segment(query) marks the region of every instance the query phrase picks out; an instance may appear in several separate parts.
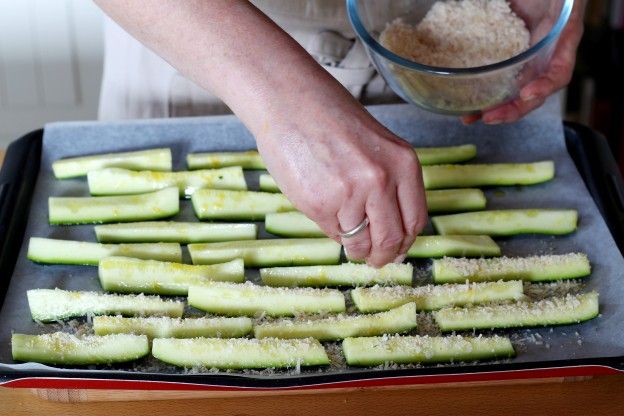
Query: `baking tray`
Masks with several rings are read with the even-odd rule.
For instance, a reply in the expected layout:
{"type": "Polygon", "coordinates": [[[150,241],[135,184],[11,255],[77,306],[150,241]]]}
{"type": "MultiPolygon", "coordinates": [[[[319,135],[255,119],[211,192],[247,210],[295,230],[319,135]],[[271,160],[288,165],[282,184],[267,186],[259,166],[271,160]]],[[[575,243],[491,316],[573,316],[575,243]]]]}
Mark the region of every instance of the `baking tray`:
{"type": "MultiPolygon", "coordinates": [[[[87,194],[85,180],[54,181],[49,166],[54,159],[74,155],[167,146],[174,150],[174,169],[184,169],[184,156],[191,151],[242,150],[255,147],[252,137],[234,117],[223,117],[141,121],[106,124],[88,122],[53,124],[25,136],[10,145],[0,176],[0,235],[5,236],[0,243],[0,382],[11,387],[246,390],[311,389],[552,377],[616,373],[624,368],[624,260],[617,247],[624,247],[622,180],[604,139],[580,125],[561,125],[556,101],[552,100],[542,109],[514,126],[462,126],[454,119],[426,113],[407,105],[377,106],[369,108],[372,114],[398,134],[419,146],[444,145],[472,142],[479,146],[478,162],[556,160],[557,178],[550,183],[524,188],[494,188],[487,190],[489,208],[532,207],[567,207],[580,209],[580,231],[567,237],[518,237],[499,240],[505,255],[525,255],[552,252],[584,251],[588,253],[594,270],[585,290],[596,289],[601,292],[601,318],[583,324],[556,328],[509,331],[521,351],[517,358],[504,361],[467,364],[364,369],[349,368],[295,372],[246,372],[193,374],[179,370],[155,371],[119,366],[113,368],[61,369],[42,365],[16,364],[10,359],[10,331],[37,333],[45,330],[29,320],[24,291],[36,282],[38,287],[61,287],[71,289],[98,289],[94,267],[34,265],[25,258],[26,242],[31,235],[94,240],[92,226],[54,227],[47,226],[46,203],[48,195],[83,195],[87,194]]],[[[176,219],[193,219],[190,203],[184,203],[184,209],[176,219]]],[[[421,271],[428,266],[421,262],[416,265],[421,271]]]]}

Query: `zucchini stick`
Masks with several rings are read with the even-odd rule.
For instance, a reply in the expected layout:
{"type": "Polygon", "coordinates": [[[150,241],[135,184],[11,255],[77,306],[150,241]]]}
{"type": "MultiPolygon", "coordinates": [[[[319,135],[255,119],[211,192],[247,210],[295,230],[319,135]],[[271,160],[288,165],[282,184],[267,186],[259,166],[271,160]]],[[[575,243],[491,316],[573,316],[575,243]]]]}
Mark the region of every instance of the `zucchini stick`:
{"type": "Polygon", "coordinates": [[[520,302],[508,304],[481,305],[463,308],[457,307],[442,309],[434,312],[434,318],[441,330],[446,332],[453,331],[478,329],[526,327],[553,325],[573,324],[592,319],[599,314],[599,297],[596,291],[577,295],[568,294],[564,297],[553,297],[534,302],[520,302]]]}
{"type": "Polygon", "coordinates": [[[219,189],[246,190],[247,187],[242,168],[238,167],[229,168],[191,171],[167,172],[145,171],[135,171],[124,169],[114,168],[92,171],[88,173],[88,180],[89,190],[92,195],[116,195],[139,194],[169,187],[174,187],[178,189],[179,197],[190,197],[196,190],[206,188],[219,189]]]}
{"type": "Polygon", "coordinates": [[[517,279],[536,282],[543,281],[579,278],[591,274],[591,267],[587,256],[582,253],[570,253],[563,255],[549,255],[511,258],[505,257],[486,259],[446,258],[433,260],[432,270],[433,278],[436,283],[462,283],[466,281],[476,282],[481,281],[512,280],[517,279]]]}
{"type": "Polygon", "coordinates": [[[498,236],[505,236],[521,234],[535,234],[556,235],[569,234],[576,230],[578,218],[577,210],[567,209],[511,209],[509,210],[494,210],[431,217],[434,227],[442,235],[452,234],[456,235],[471,234],[478,234],[498,236]]]}
{"type": "Polygon", "coordinates": [[[156,191],[138,195],[115,196],[109,197],[49,197],[49,224],[86,224],[112,222],[121,222],[157,219],[171,217],[179,212],[179,200],[176,188],[167,188],[156,191]]]}
{"type": "Polygon", "coordinates": [[[88,174],[88,172],[101,169],[115,167],[136,170],[147,169],[157,171],[172,171],[172,156],[170,148],[159,148],[139,151],[112,153],[68,158],[55,161],[52,165],[54,174],[57,179],[63,179],[84,176],[88,174]]]}

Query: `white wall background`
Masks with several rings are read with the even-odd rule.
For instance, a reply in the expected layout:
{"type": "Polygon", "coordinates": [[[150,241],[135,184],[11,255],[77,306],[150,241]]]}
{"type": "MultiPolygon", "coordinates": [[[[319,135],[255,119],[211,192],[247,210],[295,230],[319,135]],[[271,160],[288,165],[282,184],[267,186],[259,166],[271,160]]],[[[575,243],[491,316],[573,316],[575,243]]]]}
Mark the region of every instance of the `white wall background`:
{"type": "Polygon", "coordinates": [[[12,141],[28,131],[41,127],[48,121],[94,119],[97,115],[97,104],[101,79],[103,42],[102,35],[102,12],[89,0],[0,0],[0,147],[4,148],[12,141]]]}

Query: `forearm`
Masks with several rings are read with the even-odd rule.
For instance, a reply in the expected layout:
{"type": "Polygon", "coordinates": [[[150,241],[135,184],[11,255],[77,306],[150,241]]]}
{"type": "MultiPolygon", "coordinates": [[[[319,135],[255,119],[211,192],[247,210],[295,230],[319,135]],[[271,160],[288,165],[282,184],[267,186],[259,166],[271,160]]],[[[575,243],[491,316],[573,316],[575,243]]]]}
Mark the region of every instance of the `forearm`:
{"type": "Polygon", "coordinates": [[[426,223],[426,208],[419,164],[411,147],[380,124],[327,72],[320,67],[305,50],[246,0],[95,0],[107,13],[131,34],[168,61],[182,73],[221,98],[238,116],[253,134],[266,165],[284,193],[298,209],[318,223],[326,234],[342,242],[354,259],[364,259],[378,266],[402,257],[426,223]],[[365,219],[370,219],[370,226],[354,237],[340,239],[341,230],[351,230],[365,219]]]}
{"type": "Polygon", "coordinates": [[[247,1],[231,0],[160,0],[96,0],[99,6],[126,30],[173,65],[182,73],[223,100],[241,119],[257,137],[289,108],[300,108],[303,104],[310,111],[327,99],[328,92],[332,94],[332,99],[351,104],[352,99],[344,89],[325,71],[290,37],[247,1]]]}

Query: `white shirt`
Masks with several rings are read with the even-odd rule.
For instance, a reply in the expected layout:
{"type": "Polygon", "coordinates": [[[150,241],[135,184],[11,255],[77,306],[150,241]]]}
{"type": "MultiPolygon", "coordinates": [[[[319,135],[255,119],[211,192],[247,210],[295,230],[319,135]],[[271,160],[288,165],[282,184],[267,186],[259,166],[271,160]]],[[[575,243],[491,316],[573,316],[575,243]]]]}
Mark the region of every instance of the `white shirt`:
{"type": "MultiPolygon", "coordinates": [[[[184,77],[174,68],[127,33],[108,18],[105,24],[105,53],[103,78],[100,96],[99,118],[105,120],[187,116],[228,113],[229,109],[217,98],[184,77]]],[[[375,71],[367,56],[363,46],[356,38],[347,18],[344,0],[254,0],[254,4],[270,17],[307,50],[311,55],[355,96],[368,102],[396,101],[396,98],[375,71]]]]}

